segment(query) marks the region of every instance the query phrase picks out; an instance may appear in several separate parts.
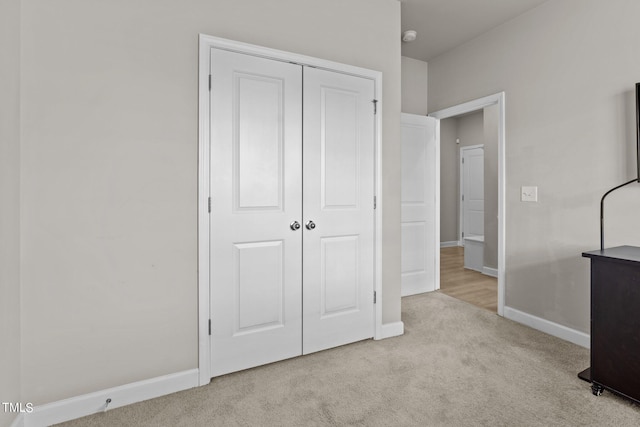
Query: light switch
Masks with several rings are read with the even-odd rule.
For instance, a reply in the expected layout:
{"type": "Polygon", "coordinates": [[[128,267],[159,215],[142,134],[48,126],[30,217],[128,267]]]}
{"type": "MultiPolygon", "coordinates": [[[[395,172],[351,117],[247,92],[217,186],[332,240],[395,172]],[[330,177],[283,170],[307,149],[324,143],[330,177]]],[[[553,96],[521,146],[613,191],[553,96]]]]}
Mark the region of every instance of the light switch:
{"type": "Polygon", "coordinates": [[[538,190],[537,186],[522,186],[521,189],[521,201],[524,202],[536,202],[538,201],[537,190],[538,190]]]}

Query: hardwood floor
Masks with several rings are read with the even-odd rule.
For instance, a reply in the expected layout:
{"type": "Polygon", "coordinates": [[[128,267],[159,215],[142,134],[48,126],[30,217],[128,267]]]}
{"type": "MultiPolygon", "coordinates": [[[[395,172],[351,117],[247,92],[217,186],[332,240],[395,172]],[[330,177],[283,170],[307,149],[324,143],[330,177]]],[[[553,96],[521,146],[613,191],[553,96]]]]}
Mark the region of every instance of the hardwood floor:
{"type": "Polygon", "coordinates": [[[493,312],[497,312],[497,279],[480,273],[475,271],[464,268],[464,247],[451,247],[449,248],[441,248],[441,267],[440,292],[493,312]]]}

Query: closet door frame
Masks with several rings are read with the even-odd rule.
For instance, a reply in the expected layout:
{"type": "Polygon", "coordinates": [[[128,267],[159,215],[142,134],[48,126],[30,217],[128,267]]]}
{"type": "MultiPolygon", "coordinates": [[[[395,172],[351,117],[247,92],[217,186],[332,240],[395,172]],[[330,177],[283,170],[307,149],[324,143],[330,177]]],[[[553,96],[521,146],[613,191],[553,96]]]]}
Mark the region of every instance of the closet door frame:
{"type": "Polygon", "coordinates": [[[374,195],[376,201],[374,239],[375,263],[374,280],[374,290],[377,296],[374,312],[374,339],[382,339],[391,336],[384,332],[382,326],[382,306],[383,302],[382,281],[382,193],[381,189],[382,179],[381,170],[382,76],[381,72],[316,58],[201,34],[199,40],[199,69],[198,84],[199,110],[198,114],[199,126],[198,138],[199,142],[198,153],[198,356],[198,369],[199,385],[206,385],[211,381],[210,368],[210,275],[209,238],[210,234],[209,215],[209,207],[215,208],[215,200],[209,202],[210,192],[209,184],[210,172],[209,158],[210,152],[209,142],[210,132],[209,122],[210,72],[210,57],[212,48],[223,49],[270,59],[295,63],[300,65],[319,68],[369,79],[374,81],[377,112],[375,116],[374,195]]]}

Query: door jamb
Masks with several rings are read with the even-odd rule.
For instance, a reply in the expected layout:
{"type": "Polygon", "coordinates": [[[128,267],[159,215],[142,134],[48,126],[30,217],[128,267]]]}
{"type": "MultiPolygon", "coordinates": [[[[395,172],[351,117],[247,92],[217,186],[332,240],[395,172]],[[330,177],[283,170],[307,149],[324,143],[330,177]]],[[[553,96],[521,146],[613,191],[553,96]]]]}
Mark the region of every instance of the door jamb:
{"type": "MultiPolygon", "coordinates": [[[[504,317],[504,312],[506,288],[505,276],[506,266],[505,259],[506,247],[506,208],[505,197],[506,193],[505,154],[506,139],[505,134],[505,91],[463,103],[431,113],[428,115],[440,120],[479,110],[492,105],[497,105],[498,109],[498,301],[497,314],[504,317]]],[[[439,210],[440,202],[438,198],[437,204],[439,210]]],[[[440,144],[439,138],[436,144],[440,144]]]]}
{"type": "Polygon", "coordinates": [[[321,59],[206,35],[199,34],[198,117],[199,124],[198,143],[198,368],[199,385],[207,385],[210,381],[210,339],[209,330],[210,308],[210,292],[209,288],[210,272],[209,243],[210,229],[209,218],[210,172],[209,157],[210,153],[209,142],[210,127],[209,120],[209,101],[210,49],[215,48],[276,60],[295,63],[304,66],[309,66],[369,79],[374,81],[376,103],[372,108],[376,107],[374,138],[375,142],[374,165],[374,196],[377,205],[375,209],[374,250],[375,279],[373,291],[377,294],[374,310],[374,339],[384,338],[382,323],[382,308],[384,296],[382,289],[382,208],[383,204],[382,189],[382,72],[321,59]]]}
{"type": "Polygon", "coordinates": [[[459,196],[458,200],[460,201],[459,210],[459,238],[460,246],[464,247],[464,239],[463,235],[464,229],[464,213],[462,205],[462,199],[464,184],[462,154],[464,150],[468,150],[478,148],[484,148],[484,144],[475,144],[477,145],[463,146],[459,147],[459,196]]]}

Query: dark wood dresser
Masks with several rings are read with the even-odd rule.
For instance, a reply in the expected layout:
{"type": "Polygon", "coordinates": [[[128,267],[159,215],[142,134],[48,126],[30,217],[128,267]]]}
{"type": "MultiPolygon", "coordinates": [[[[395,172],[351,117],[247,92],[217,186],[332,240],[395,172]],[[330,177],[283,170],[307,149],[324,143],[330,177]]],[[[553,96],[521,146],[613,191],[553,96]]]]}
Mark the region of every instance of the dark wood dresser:
{"type": "Polygon", "coordinates": [[[606,389],[629,398],[640,403],[640,247],[620,246],[601,250],[583,252],[583,257],[591,258],[591,367],[578,375],[583,379],[592,381],[592,394],[599,395],[606,389]]]}

